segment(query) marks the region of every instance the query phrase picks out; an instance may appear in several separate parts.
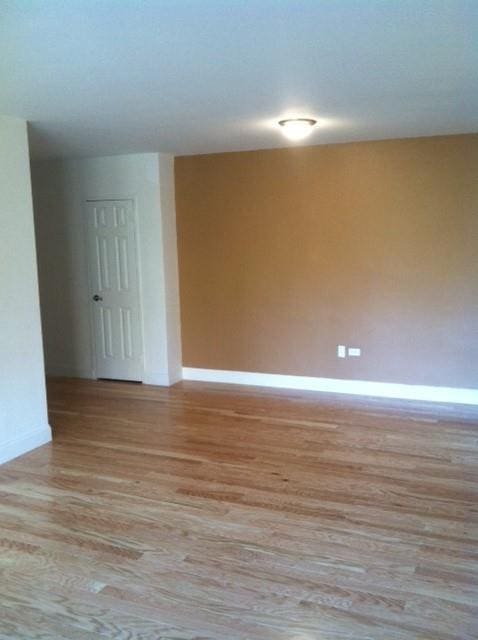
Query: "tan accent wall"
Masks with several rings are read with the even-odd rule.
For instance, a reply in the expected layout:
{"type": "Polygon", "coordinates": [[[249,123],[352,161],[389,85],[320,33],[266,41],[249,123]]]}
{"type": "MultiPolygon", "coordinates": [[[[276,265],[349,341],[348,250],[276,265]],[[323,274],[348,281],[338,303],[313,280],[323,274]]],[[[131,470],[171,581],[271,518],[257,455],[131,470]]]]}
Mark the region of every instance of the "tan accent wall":
{"type": "Polygon", "coordinates": [[[178,157],[175,166],[183,359],[183,365],[193,367],[478,388],[478,134],[178,157]],[[362,348],[362,357],[342,360],[335,355],[338,343],[362,348]]]}

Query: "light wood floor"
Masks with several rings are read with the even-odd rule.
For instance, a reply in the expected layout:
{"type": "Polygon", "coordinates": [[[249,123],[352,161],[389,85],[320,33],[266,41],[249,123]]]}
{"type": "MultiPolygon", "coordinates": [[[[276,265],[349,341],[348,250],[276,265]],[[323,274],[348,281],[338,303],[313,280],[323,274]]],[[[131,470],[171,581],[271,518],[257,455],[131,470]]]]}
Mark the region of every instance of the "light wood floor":
{"type": "Polygon", "coordinates": [[[478,416],[470,410],[326,396],[313,393],[283,392],[191,383],[167,389],[117,383],[57,380],[49,383],[49,402],[55,442],[0,468],[0,638],[87,640],[193,640],[465,640],[478,638],[478,416]]]}

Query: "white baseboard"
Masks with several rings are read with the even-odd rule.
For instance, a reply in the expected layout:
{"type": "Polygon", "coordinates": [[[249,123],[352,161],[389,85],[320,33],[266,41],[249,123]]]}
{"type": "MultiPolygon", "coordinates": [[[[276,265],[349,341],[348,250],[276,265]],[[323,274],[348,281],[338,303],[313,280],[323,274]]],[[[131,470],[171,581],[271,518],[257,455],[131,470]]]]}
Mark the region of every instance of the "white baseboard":
{"type": "MultiPolygon", "coordinates": [[[[96,379],[95,371],[91,370],[71,367],[67,365],[50,365],[46,367],[46,375],[52,377],[66,377],[73,378],[96,379]]],[[[143,377],[143,383],[158,386],[171,386],[182,379],[182,370],[178,373],[170,374],[162,372],[152,371],[145,371],[143,377]]]]}
{"type": "Polygon", "coordinates": [[[183,380],[190,380],[247,385],[291,389],[319,391],[330,393],[336,393],[389,398],[461,404],[478,405],[478,389],[416,385],[367,381],[272,374],[206,369],[183,367],[183,380]]]}
{"type": "Polygon", "coordinates": [[[159,386],[169,386],[173,384],[170,379],[169,373],[149,371],[151,372],[145,371],[143,377],[143,383],[145,384],[159,386]]]}
{"type": "Polygon", "coordinates": [[[89,369],[77,368],[66,365],[56,364],[46,365],[46,375],[53,377],[68,377],[90,379],[95,379],[95,375],[93,370],[89,369]]]}
{"type": "Polygon", "coordinates": [[[52,438],[52,434],[50,426],[47,424],[44,426],[36,429],[20,436],[1,443],[0,444],[0,464],[7,462],[36,448],[50,442],[52,438]]]}
{"type": "Polygon", "coordinates": [[[183,379],[182,371],[182,367],[179,372],[175,372],[169,376],[169,386],[171,386],[179,382],[183,379]]]}

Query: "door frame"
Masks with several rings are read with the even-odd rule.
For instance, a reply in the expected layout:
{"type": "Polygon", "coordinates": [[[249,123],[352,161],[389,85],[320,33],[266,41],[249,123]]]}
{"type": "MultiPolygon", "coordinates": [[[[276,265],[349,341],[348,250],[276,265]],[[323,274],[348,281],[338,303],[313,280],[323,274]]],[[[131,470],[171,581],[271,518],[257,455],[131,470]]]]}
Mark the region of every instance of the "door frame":
{"type": "Polygon", "coordinates": [[[97,380],[97,349],[95,335],[94,309],[92,304],[93,278],[92,270],[90,264],[90,253],[88,231],[88,217],[87,205],[91,203],[108,201],[112,202],[123,201],[128,201],[133,203],[133,216],[135,231],[135,245],[137,265],[138,282],[139,327],[141,343],[141,353],[140,362],[142,371],[141,382],[143,382],[145,369],[144,317],[143,304],[143,289],[141,245],[139,240],[140,236],[140,228],[138,212],[138,199],[136,195],[110,195],[106,196],[99,196],[83,198],[82,207],[82,215],[85,256],[88,293],[88,311],[91,357],[91,370],[92,378],[97,380]]]}

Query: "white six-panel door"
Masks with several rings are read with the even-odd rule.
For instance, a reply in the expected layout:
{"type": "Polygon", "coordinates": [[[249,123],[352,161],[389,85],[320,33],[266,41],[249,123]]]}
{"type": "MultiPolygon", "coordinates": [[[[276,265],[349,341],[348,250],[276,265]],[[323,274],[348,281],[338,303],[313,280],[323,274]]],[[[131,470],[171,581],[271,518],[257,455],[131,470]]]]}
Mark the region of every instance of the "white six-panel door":
{"type": "Polygon", "coordinates": [[[96,357],[96,377],[127,380],[142,380],[143,372],[143,359],[139,281],[134,208],[134,201],[126,200],[89,201],[86,205],[90,290],[96,357]]]}

